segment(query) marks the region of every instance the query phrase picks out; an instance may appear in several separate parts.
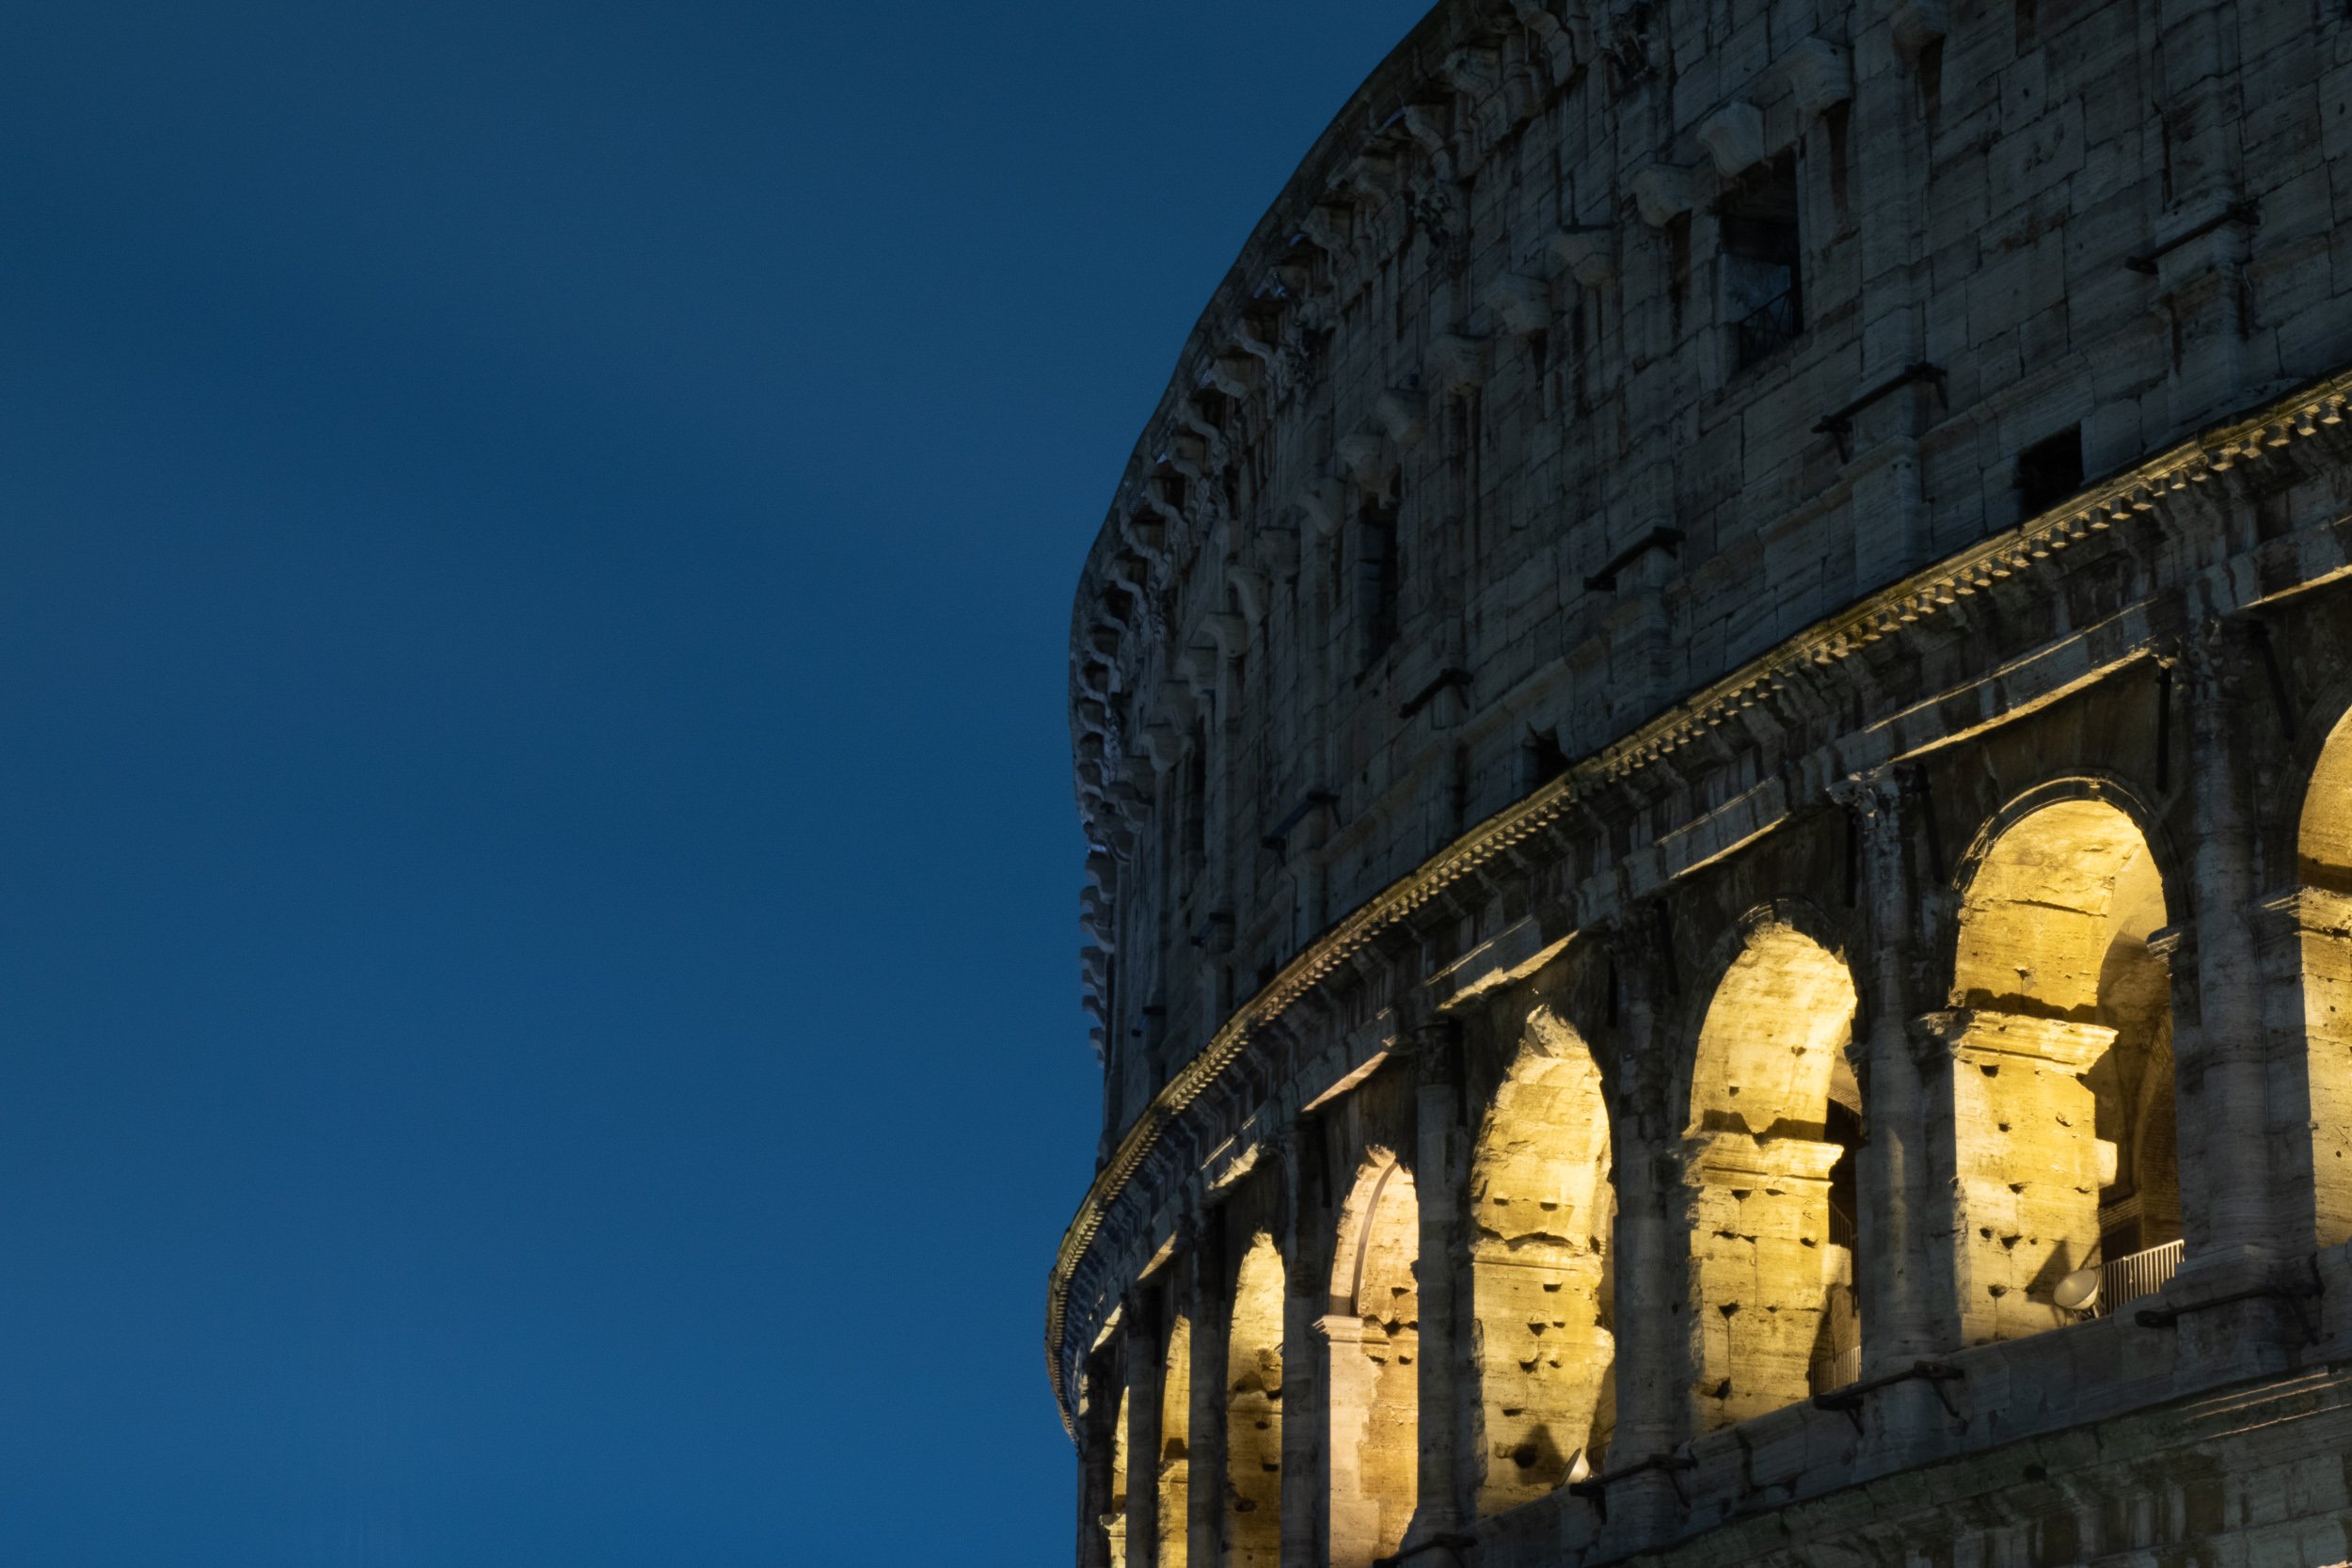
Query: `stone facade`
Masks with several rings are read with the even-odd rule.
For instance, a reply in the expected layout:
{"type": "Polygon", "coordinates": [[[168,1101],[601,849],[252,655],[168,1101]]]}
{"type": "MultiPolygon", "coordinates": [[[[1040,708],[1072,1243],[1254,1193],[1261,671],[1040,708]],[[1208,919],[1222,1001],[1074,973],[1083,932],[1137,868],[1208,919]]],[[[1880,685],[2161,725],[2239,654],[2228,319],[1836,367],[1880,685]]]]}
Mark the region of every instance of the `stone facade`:
{"type": "Polygon", "coordinates": [[[1533,1568],[1620,1561],[2338,1564],[2352,1560],[2352,19],[2334,0],[1448,1],[1422,22],[1313,148],[1201,317],[1088,559],[1073,616],[1072,728],[1089,844],[1084,986],[1106,1083],[1099,1169],[1052,1271],[1046,1357],[1080,1453],[1077,1561],[1088,1568],[1368,1568],[1377,1560],[1533,1568]]]}

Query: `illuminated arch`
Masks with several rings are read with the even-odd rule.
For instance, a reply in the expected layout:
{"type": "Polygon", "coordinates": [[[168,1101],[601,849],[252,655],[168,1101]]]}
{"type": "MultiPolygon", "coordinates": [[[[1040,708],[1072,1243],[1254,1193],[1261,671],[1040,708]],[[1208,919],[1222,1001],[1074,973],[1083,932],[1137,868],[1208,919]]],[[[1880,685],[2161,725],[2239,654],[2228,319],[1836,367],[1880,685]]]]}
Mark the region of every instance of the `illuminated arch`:
{"type": "Polygon", "coordinates": [[[1857,997],[1847,963],[1783,917],[1753,919],[1744,943],[1716,988],[1702,1024],[1692,1068],[1685,1170],[1692,1191],[1691,1275],[1697,1424],[1706,1431],[1792,1404],[1844,1378],[1858,1339],[1852,1307],[1851,1147],[1857,1142],[1859,1100],[1845,1055],[1857,997]]]}
{"type": "Polygon", "coordinates": [[[1185,1568],[1188,1535],[1188,1480],[1191,1369],[1189,1319],[1179,1315],[1171,1326],[1161,1393],[1161,1448],[1157,1497],[1157,1552],[1154,1568],[1185,1568]]]}
{"type": "Polygon", "coordinates": [[[2314,1180],[2315,1242],[2328,1247],[2352,1238],[2352,712],[2347,712],[2329,733],[2314,768],[2300,812],[2297,839],[2298,878],[2304,890],[2298,933],[2314,1180]]]}
{"type": "Polygon", "coordinates": [[[1330,1291],[1330,1311],[1320,1323],[1329,1345],[1329,1568],[1364,1568],[1399,1549],[1418,1498],[1418,1202],[1412,1173],[1385,1149],[1375,1149],[1365,1164],[1342,1211],[1330,1291]]]}
{"type": "Polygon", "coordinates": [[[1280,1541],[1282,1345],[1285,1275],[1281,1258],[1271,1237],[1262,1232],[1254,1238],[1240,1265],[1235,1287],[1227,1373],[1227,1568],[1279,1568],[1280,1541]]]}
{"type": "Polygon", "coordinates": [[[1613,1342],[1608,1318],[1607,1243],[1614,1215],[1609,1122],[1599,1072],[1583,1039],[1548,1007],[1538,1006],[1528,1019],[1517,1055],[1486,1115],[1474,1151],[1470,1178],[1473,1348],[1484,1420],[1479,1512],[1492,1515],[1546,1494],[1572,1478],[1578,1463],[1597,1470],[1596,1431],[1605,1442],[1613,1342]]]}
{"type": "Polygon", "coordinates": [[[1951,1052],[1951,1126],[1958,1207],[1954,1280],[1966,1343],[2019,1338],[2074,1320],[2056,1293],[2069,1274],[2180,1238],[2169,966],[2147,948],[2147,937],[2169,922],[2162,879],[2142,829],[2105,785],[2065,784],[2012,807],[1981,839],[1965,878],[1946,1043],[1951,1052]]]}

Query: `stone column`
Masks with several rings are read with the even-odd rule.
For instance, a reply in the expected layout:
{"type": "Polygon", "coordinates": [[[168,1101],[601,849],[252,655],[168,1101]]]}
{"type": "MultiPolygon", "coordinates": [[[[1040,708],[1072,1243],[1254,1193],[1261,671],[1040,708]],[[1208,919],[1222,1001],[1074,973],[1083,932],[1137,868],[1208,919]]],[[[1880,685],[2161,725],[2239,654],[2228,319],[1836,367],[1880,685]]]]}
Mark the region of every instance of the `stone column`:
{"type": "Polygon", "coordinates": [[[2014,1013],[1955,1010],[1924,1021],[1948,1059],[1949,1124],[1953,1144],[1952,1268],[1963,1344],[1975,1345],[2025,1337],[2074,1321],[2049,1294],[2055,1282],[2090,1262],[2100,1240],[2099,1191],[2106,1178],[2095,1132],[2095,1097],[2080,1076],[2111,1046],[2116,1031],[2104,1026],[2014,1013]]]}
{"type": "Polygon", "coordinates": [[[1320,1198],[1320,1139],[1312,1126],[1293,1129],[1278,1142],[1282,1196],[1279,1241],[1284,1266],[1283,1338],[1283,1401],[1280,1496],[1282,1568],[1320,1568],[1327,1560],[1325,1524],[1330,1490],[1326,1460],[1330,1413],[1328,1345],[1316,1326],[1327,1305],[1328,1268],[1320,1238],[1328,1227],[1320,1198]]]}
{"type": "MultiPolygon", "coordinates": [[[[1375,1367],[1362,1350],[1364,1328],[1361,1319],[1343,1312],[1329,1312],[1312,1321],[1312,1339],[1325,1372],[1323,1408],[1326,1435],[1327,1484],[1314,1503],[1324,1517],[1327,1557],[1315,1562],[1364,1563],[1374,1560],[1381,1546],[1377,1502],[1365,1497],[1360,1465],[1365,1434],[1362,1430],[1344,1431],[1333,1418],[1334,1411],[1351,1412],[1359,1422],[1370,1417],[1375,1402],[1375,1367]]],[[[1291,1523],[1285,1518],[1286,1545],[1291,1523]]]]}
{"type": "MultiPolygon", "coordinates": [[[[2352,1237],[2352,895],[2322,887],[2300,885],[2265,897],[2259,926],[2265,1029],[2277,1099],[2269,1112],[2275,1140],[2272,1173],[2280,1211],[2274,1216],[2280,1244],[2288,1257],[2313,1244],[2330,1248],[2352,1237]]],[[[2185,1164],[2188,1126],[2185,1113],[2182,1119],[2185,1164]]]]}
{"type": "Polygon", "coordinates": [[[1671,1050],[1659,1018],[1667,971],[1652,911],[1641,906],[1622,916],[1609,936],[1617,1004],[1615,1092],[1612,1108],[1617,1204],[1614,1240],[1613,1321],[1616,1337],[1615,1424],[1602,1471],[1606,1517],[1601,1550],[1613,1556],[1663,1540],[1680,1519],[1681,1496],[1668,1463],[1685,1434],[1691,1381],[1685,1351],[1690,1324],[1683,1304],[1689,1246],[1677,1221],[1684,1210],[1675,1148],[1683,1120],[1670,1105],[1671,1050]]]}
{"type": "Polygon", "coordinates": [[[1187,1568],[1220,1568],[1227,1487],[1226,1389],[1232,1307],[1222,1210],[1210,1210],[1188,1225],[1182,1256],[1184,1287],[1191,1329],[1187,1513],[1187,1568]]]}
{"type": "Polygon", "coordinates": [[[2254,833],[2245,772],[2247,749],[2238,716],[2248,699],[2241,672],[2245,653],[2220,622],[2208,622],[2183,643],[2183,661],[2188,679],[2190,772],[2195,817],[2191,858],[2193,937],[2175,957],[2175,975],[2194,975],[2193,1019],[2175,1018],[2175,1046],[2185,1274],[2262,1268],[2284,1251],[2269,1154],[2272,1137],[2283,1132],[2269,1115],[2261,963],[2255,935],[2254,833]]]}
{"type": "Polygon", "coordinates": [[[1155,1291],[1144,1288],[1130,1294],[1122,1312],[1123,1353],[1127,1370],[1128,1431],[1128,1478],[1125,1568],[1155,1568],[1157,1554],[1162,1384],[1164,1349],[1155,1291]]]}
{"type": "MultiPolygon", "coordinates": [[[[1110,1379],[1110,1358],[1099,1353],[1087,1363],[1087,1404],[1079,1418],[1080,1465],[1078,1495],[1078,1544],[1075,1560],[1080,1568],[1124,1568],[1113,1556],[1111,1542],[1115,1428],[1119,1416],[1119,1395],[1110,1379]]],[[[1123,1539],[1123,1515],[1118,1520],[1123,1539]]]]}
{"type": "Polygon", "coordinates": [[[1466,1522],[1463,1407],[1466,1396],[1474,1392],[1468,1323],[1468,1256],[1465,1194],[1470,1139],[1462,1124],[1462,1048],[1457,1023],[1441,1016],[1417,1024],[1408,1038],[1416,1075],[1417,1149],[1414,1172],[1420,1227],[1415,1272],[1420,1312],[1417,1400],[1419,1459],[1416,1511],[1405,1542],[1411,1548],[1458,1532],[1466,1522]]]}
{"type": "MultiPolygon", "coordinates": [[[[1931,1105],[1914,1044],[1913,1021],[1941,1001],[1921,961],[1926,879],[1917,871],[1917,804],[1901,770],[1889,766],[1846,780],[1830,791],[1851,818],[1859,855],[1854,879],[1866,934],[1852,964],[1860,1003],[1850,1056],[1863,1095],[1864,1141],[1857,1154],[1856,1277],[1864,1379],[1881,1376],[1958,1343],[1957,1311],[1940,1240],[1950,1232],[1949,1180],[1936,1180],[1931,1105]]],[[[1908,1382],[1873,1395],[1862,1467],[1867,1474],[1904,1467],[1947,1418],[1925,1385],[1908,1382]]]]}

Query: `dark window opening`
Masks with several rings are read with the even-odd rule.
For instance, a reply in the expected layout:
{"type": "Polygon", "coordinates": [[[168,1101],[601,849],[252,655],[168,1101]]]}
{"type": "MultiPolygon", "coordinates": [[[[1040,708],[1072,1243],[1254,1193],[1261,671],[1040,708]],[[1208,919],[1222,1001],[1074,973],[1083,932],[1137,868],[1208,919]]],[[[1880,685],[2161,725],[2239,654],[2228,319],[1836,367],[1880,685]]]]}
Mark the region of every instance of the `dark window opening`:
{"type": "Polygon", "coordinates": [[[1794,151],[1786,151],[1746,172],[1719,211],[1727,317],[1734,325],[1737,368],[1744,369],[1770,356],[1801,334],[1804,326],[1797,171],[1794,151]]]}
{"type": "Polygon", "coordinates": [[[1941,113],[1941,93],[1944,44],[1940,38],[1928,43],[1920,52],[1917,66],[1921,108],[1927,130],[1931,137],[1937,128],[1941,113]]]}
{"type": "Polygon", "coordinates": [[[1557,730],[1530,732],[1523,752],[1527,777],[1526,788],[1532,791],[1565,774],[1568,768],[1568,759],[1559,740],[1557,730]]]}
{"type": "Polygon", "coordinates": [[[2072,426],[2026,449],[2018,457],[2015,481],[2021,518],[2033,516],[2080,491],[2084,481],[2083,459],[2079,425],[2072,426]]]}
{"type": "Polygon", "coordinates": [[[2023,54],[2034,47],[2038,39],[2038,12],[2037,0],[2015,0],[2014,24],[2014,47],[2018,53],[2023,54]]]}
{"type": "Polygon", "coordinates": [[[1677,339],[1681,332],[1685,307],[1689,297],[1692,264],[1691,221],[1689,214],[1676,214],[1663,230],[1668,254],[1668,267],[1673,330],[1677,339]]]}
{"type": "Polygon", "coordinates": [[[1206,857],[1207,736],[1205,725],[1196,724],[1184,765],[1184,848],[1187,868],[1196,873],[1204,865],[1206,857]]]}

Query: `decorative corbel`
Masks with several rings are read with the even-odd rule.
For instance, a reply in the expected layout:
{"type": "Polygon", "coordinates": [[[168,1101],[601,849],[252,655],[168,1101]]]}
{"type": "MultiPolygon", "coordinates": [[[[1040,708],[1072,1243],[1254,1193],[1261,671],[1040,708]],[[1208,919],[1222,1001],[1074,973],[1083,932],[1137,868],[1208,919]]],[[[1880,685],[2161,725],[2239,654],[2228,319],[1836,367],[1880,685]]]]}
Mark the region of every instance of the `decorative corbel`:
{"type": "Polygon", "coordinates": [[[1690,168],[1667,164],[1649,164],[1635,173],[1628,184],[1643,220],[1653,228],[1663,228],[1676,217],[1690,213],[1697,203],[1696,184],[1690,168]]]}
{"type": "Polygon", "coordinates": [[[1502,60],[1497,50],[1473,45],[1456,49],[1438,65],[1436,74],[1456,92],[1472,99],[1483,98],[1492,93],[1502,83],[1502,60]]]}
{"type": "Polygon", "coordinates": [[[1941,40],[1949,30],[1949,15],[1942,0],[1899,0],[1890,12],[1890,40],[1897,53],[1907,65],[1915,63],[1928,47],[1941,40]]]}
{"type": "Polygon", "coordinates": [[[1387,462],[1382,435],[1375,431],[1358,430],[1335,441],[1335,454],[1339,464],[1349,480],[1363,490],[1375,490],[1381,487],[1391,466],[1387,462]]]}
{"type": "MultiPolygon", "coordinates": [[[[1422,383],[1440,397],[1483,384],[1486,375],[1484,341],[1453,334],[1443,334],[1431,339],[1423,362],[1422,383]]],[[[1406,444],[1401,435],[1400,444],[1406,444]]]]}
{"type": "Polygon", "coordinates": [[[1395,159],[1368,151],[1359,155],[1343,166],[1334,178],[1330,187],[1335,194],[1349,195],[1375,208],[1385,204],[1392,196],[1398,173],[1395,159]]]}
{"type": "Polygon", "coordinates": [[[1343,225],[1342,210],[1327,202],[1319,202],[1310,207],[1301,221],[1301,230],[1306,239],[1333,258],[1345,255],[1349,247],[1346,229],[1343,225]]]}
{"type": "Polygon", "coordinates": [[[1263,378],[1264,367],[1261,360],[1248,353],[1237,350],[1221,355],[1211,361],[1203,376],[1204,384],[1235,400],[1247,397],[1263,378]]]}
{"type": "Polygon", "coordinates": [[[1299,538],[1295,530],[1288,527],[1261,529],[1250,544],[1250,557],[1260,569],[1275,579],[1297,570],[1299,558],[1299,538]]]}
{"type": "Polygon", "coordinates": [[[1787,84],[1797,110],[1800,131],[1830,107],[1851,98],[1851,72],[1850,53],[1843,47],[1815,37],[1798,40],[1775,65],[1774,69],[1787,84]]]}
{"type": "Polygon", "coordinates": [[[1764,115],[1758,107],[1742,100],[1724,103],[1699,124],[1694,133],[1695,140],[1707,150],[1719,174],[1731,179],[1764,160],[1764,115]]]}
{"type": "Polygon", "coordinates": [[[1417,443],[1426,429],[1427,398],[1419,391],[1393,388],[1383,392],[1374,403],[1373,412],[1390,436],[1400,448],[1409,448],[1417,443]]]}
{"type": "Polygon", "coordinates": [[[1280,351],[1277,345],[1257,336],[1247,320],[1235,323],[1232,333],[1234,346],[1245,354],[1259,361],[1262,368],[1270,371],[1275,367],[1280,356],[1280,351]]]}
{"type": "Polygon", "coordinates": [[[1307,482],[1301,488],[1295,503],[1318,537],[1330,538],[1346,519],[1348,511],[1345,487],[1339,480],[1326,476],[1319,476],[1307,482]]]}
{"type": "Polygon", "coordinates": [[[1516,273],[1506,273],[1496,278],[1481,293],[1479,302],[1491,311],[1505,332],[1515,337],[1530,337],[1547,330],[1551,324],[1552,312],[1549,286],[1544,280],[1516,273]]]}
{"type": "Polygon", "coordinates": [[[1610,225],[1579,225],[1552,232],[1545,242],[1546,249],[1581,288],[1599,289],[1617,275],[1615,228],[1610,225]]]}
{"type": "Polygon", "coordinates": [[[1249,627],[1241,616],[1226,611],[1216,611],[1202,617],[1202,628],[1216,641],[1217,657],[1228,661],[1237,658],[1247,652],[1249,627]]]}
{"type": "Polygon", "coordinates": [[[1146,496],[1139,509],[1123,515],[1119,521],[1120,535],[1129,547],[1153,566],[1166,564],[1167,516],[1174,511],[1153,497],[1146,496]]]}
{"type": "Polygon", "coordinates": [[[1215,692],[1220,652],[1219,647],[1196,644],[1184,649],[1176,661],[1176,672],[1197,700],[1208,700],[1215,692]]]}
{"type": "Polygon", "coordinates": [[[1237,563],[1228,563],[1225,576],[1249,628],[1254,628],[1264,621],[1269,607],[1271,585],[1265,574],[1248,566],[1237,563]]]}
{"type": "Polygon", "coordinates": [[[1174,728],[1164,721],[1156,721],[1145,728],[1140,738],[1148,760],[1156,774],[1166,774],[1172,770],[1182,758],[1182,741],[1174,728]]]}
{"type": "Polygon", "coordinates": [[[1534,36],[1548,65],[1552,81],[1556,84],[1572,72],[1576,56],[1574,40],[1568,31],[1540,0],[1508,0],[1515,19],[1534,36]]]}
{"type": "Polygon", "coordinates": [[[1190,481],[1206,483],[1213,464],[1211,441],[1190,421],[1198,417],[1186,409],[1178,414],[1180,433],[1171,433],[1167,461],[1170,468],[1190,481]]]}

